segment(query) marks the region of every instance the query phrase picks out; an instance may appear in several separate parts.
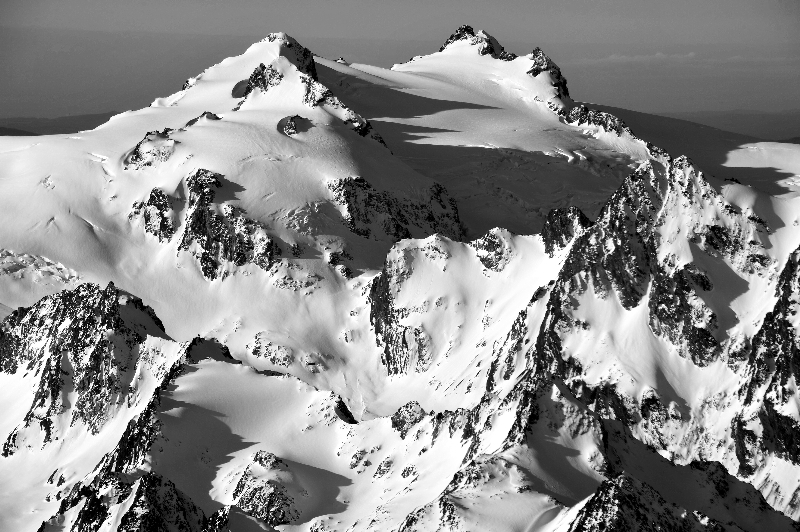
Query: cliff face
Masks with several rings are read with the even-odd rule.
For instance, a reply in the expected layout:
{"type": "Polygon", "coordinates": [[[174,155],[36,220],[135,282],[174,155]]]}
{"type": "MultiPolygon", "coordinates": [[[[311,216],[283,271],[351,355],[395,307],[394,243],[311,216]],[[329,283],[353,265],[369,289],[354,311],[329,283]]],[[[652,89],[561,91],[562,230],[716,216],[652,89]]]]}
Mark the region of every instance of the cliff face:
{"type": "Polygon", "coordinates": [[[84,284],[45,298],[32,307],[18,309],[3,321],[0,353],[3,372],[9,374],[25,374],[27,379],[35,381],[35,391],[30,408],[18,425],[7,437],[3,449],[3,456],[10,456],[20,448],[36,449],[66,437],[75,426],[96,435],[118,411],[135,407],[140,400],[132,384],[136,379],[157,378],[169,371],[172,362],[168,353],[162,353],[156,343],[147,341],[150,335],[165,336],[161,323],[150,308],[144,305],[140,299],[120,291],[111,283],[104,289],[94,284],[84,284]]]}

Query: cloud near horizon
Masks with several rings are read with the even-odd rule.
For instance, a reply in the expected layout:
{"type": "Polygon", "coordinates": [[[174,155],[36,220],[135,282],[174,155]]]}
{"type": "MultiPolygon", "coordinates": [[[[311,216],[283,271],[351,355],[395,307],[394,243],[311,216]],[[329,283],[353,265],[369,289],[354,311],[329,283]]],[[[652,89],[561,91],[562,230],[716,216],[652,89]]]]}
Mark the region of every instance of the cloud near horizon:
{"type": "Polygon", "coordinates": [[[642,63],[657,62],[694,60],[697,56],[696,52],[691,52],[684,54],[667,54],[660,52],[654,54],[636,55],[613,54],[603,58],[590,61],[597,63],[642,63]]]}

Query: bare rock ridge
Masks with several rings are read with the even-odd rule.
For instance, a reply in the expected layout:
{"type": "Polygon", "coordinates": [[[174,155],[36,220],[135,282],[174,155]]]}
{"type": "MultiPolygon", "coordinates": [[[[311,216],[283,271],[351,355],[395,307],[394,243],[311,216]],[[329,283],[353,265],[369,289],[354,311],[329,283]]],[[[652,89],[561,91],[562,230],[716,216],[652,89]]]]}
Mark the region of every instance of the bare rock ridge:
{"type": "Polygon", "coordinates": [[[3,448],[3,456],[10,456],[20,448],[37,448],[66,437],[77,426],[93,434],[99,433],[117,410],[134,406],[138,400],[129,387],[133,377],[146,372],[156,376],[168,372],[172,362],[169,357],[156,355],[140,360],[137,355],[148,334],[164,335],[163,327],[153,311],[138,299],[117,289],[111,282],[105,289],[93,284],[84,284],[43,299],[31,308],[20,308],[3,321],[0,353],[3,373],[31,372],[38,380],[31,407],[19,424],[6,439],[3,448]]]}
{"type": "Polygon", "coordinates": [[[467,25],[461,25],[445,42],[442,46],[439,51],[443,51],[451,44],[458,41],[467,41],[472,45],[478,46],[479,55],[490,55],[494,58],[509,61],[515,59],[516,55],[505,51],[497,40],[483,31],[475,32],[471,26],[467,25]]]}
{"type": "Polygon", "coordinates": [[[464,230],[459,219],[457,205],[440,184],[433,184],[429,190],[430,198],[427,202],[399,199],[385,192],[376,191],[363,177],[350,177],[330,183],[329,188],[333,194],[333,201],[345,209],[345,219],[348,226],[354,233],[367,238],[375,238],[382,234],[388,235],[395,240],[412,237],[411,228],[421,228],[426,234],[439,233],[456,239],[463,238],[464,230]]]}
{"type": "MultiPolygon", "coordinates": [[[[205,278],[211,280],[229,275],[228,265],[233,267],[252,263],[268,271],[281,254],[281,249],[269,235],[266,226],[246,217],[246,212],[241,208],[226,204],[220,205],[214,203],[217,188],[221,187],[221,175],[204,169],[198,169],[190,174],[185,181],[188,194],[182,228],[177,239],[177,251],[186,251],[195,257],[205,278]]],[[[167,196],[162,190],[154,188],[146,201],[134,203],[128,218],[132,221],[142,220],[144,231],[158,238],[159,242],[168,242],[176,235],[177,227],[173,206],[178,200],[167,196]]]]}

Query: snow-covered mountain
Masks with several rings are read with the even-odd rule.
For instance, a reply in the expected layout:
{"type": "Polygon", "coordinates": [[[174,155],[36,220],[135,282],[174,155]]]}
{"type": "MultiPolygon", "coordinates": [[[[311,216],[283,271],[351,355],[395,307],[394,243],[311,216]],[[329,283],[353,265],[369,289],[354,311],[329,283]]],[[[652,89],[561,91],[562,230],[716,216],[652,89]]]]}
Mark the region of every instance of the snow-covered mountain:
{"type": "Polygon", "coordinates": [[[800,146],[775,143],[735,145],[724,132],[649,115],[631,115],[643,133],[615,114],[571,98],[564,72],[540,49],[516,56],[487,33],[462,25],[436,52],[387,69],[319,58],[286,34],[274,34],[188,80],[179,92],[76,135],[0,138],[0,405],[0,529],[20,531],[429,531],[792,530],[800,516],[800,339],[797,312],[800,301],[800,146]]]}

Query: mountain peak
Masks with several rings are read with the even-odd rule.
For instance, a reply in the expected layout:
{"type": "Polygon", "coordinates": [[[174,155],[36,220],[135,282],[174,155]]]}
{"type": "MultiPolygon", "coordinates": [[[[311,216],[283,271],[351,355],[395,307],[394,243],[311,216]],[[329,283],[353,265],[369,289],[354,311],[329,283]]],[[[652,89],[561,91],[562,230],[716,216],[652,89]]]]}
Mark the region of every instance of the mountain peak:
{"type": "Polygon", "coordinates": [[[278,43],[279,47],[279,55],[286,57],[291,62],[302,72],[308,75],[317,82],[318,80],[315,63],[311,51],[303,46],[290,36],[282,32],[271,33],[264,39],[260,42],[278,43]]]}
{"type": "Polygon", "coordinates": [[[502,45],[493,37],[483,30],[475,31],[471,25],[461,25],[445,42],[438,52],[443,52],[453,44],[458,42],[465,41],[474,46],[478,46],[478,51],[480,55],[490,55],[494,58],[509,61],[515,59],[517,55],[505,51],[502,45]]]}

